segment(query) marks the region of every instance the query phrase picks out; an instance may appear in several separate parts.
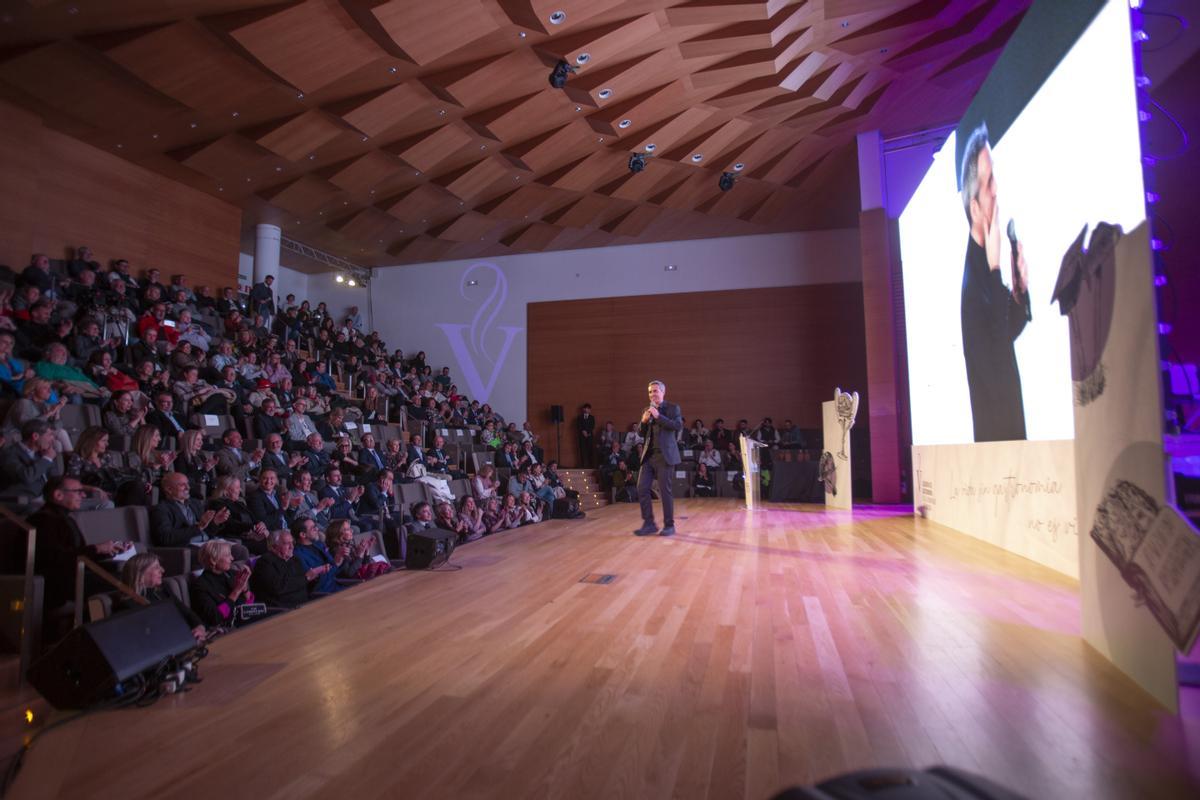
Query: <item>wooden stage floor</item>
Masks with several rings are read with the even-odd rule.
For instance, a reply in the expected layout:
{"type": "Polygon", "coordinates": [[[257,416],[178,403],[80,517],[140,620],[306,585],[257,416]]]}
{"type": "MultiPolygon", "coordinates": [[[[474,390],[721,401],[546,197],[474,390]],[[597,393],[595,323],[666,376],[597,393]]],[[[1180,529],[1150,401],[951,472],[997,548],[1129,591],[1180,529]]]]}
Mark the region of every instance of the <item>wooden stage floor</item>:
{"type": "Polygon", "coordinates": [[[12,795],[23,798],[223,798],[372,797],[421,798],[767,798],[778,789],[858,768],[946,763],[983,774],[1034,799],[1200,797],[1200,720],[1166,713],[1080,640],[1077,584],[1049,570],[891,507],[836,512],[813,506],[773,505],[750,516],[730,500],[682,500],[675,538],[633,538],[637,507],[623,504],[591,513],[587,520],[550,522],[471,544],[454,555],[462,571],[395,574],[219,640],[203,665],[204,682],[189,694],[166,698],[151,708],[98,713],[46,733],[29,753],[12,795]],[[610,584],[581,583],[592,572],[617,575],[610,584]]]}

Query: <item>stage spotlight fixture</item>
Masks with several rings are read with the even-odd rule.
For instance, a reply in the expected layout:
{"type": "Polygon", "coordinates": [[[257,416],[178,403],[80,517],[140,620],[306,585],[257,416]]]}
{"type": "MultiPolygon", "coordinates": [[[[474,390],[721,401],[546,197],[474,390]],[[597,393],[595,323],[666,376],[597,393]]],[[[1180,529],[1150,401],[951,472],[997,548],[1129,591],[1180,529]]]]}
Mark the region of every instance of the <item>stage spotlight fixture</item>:
{"type": "Polygon", "coordinates": [[[719,180],[719,187],[721,191],[726,192],[731,190],[735,183],[736,177],[734,173],[730,172],[724,172],[719,180]]]}
{"type": "Polygon", "coordinates": [[[632,173],[638,173],[644,170],[646,166],[646,155],[639,153],[635,153],[630,156],[628,164],[629,171],[632,173]]]}
{"type": "Polygon", "coordinates": [[[553,69],[548,78],[549,83],[553,88],[562,89],[565,85],[570,74],[578,71],[565,61],[560,59],[553,69]]]}
{"type": "Polygon", "coordinates": [[[343,283],[345,280],[343,275],[341,274],[337,274],[339,275],[336,275],[335,279],[337,283],[343,283]]]}

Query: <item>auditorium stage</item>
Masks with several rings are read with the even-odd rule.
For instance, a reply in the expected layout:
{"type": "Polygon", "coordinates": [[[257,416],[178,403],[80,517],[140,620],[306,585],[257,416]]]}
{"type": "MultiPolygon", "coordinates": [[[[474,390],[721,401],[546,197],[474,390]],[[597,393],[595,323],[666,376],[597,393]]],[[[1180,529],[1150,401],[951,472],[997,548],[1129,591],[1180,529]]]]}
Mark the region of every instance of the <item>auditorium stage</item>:
{"type": "Polygon", "coordinates": [[[778,788],[868,766],[948,764],[979,772],[1037,799],[1197,797],[1193,773],[1200,769],[1198,720],[1167,714],[1080,640],[1077,583],[1043,567],[890,507],[828,513],[820,506],[772,505],[750,516],[729,499],[680,501],[678,536],[635,539],[636,505],[608,506],[579,521],[552,521],[470,544],[454,555],[460,571],[392,575],[218,641],[203,666],[204,682],[189,694],[167,698],[150,709],[98,713],[49,732],[30,752],[12,795],[21,798],[264,798],[329,797],[468,798],[766,798],[778,788]],[[611,584],[580,582],[595,573],[616,575],[611,584]]]}

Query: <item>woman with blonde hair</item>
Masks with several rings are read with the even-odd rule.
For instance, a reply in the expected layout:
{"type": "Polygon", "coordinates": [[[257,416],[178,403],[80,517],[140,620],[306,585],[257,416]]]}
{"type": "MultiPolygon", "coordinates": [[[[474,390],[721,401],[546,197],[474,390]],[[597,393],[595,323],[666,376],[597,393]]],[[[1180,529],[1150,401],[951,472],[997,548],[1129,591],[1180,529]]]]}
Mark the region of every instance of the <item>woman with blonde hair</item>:
{"type": "MultiPolygon", "coordinates": [[[[65,394],[56,396],[51,381],[38,377],[32,377],[25,381],[21,397],[9,410],[3,427],[11,433],[18,431],[25,422],[32,419],[41,419],[48,423],[54,432],[57,454],[71,453],[72,447],[68,433],[62,427],[60,417],[61,410],[68,402],[65,394]]],[[[20,436],[10,436],[14,441],[20,436]]]]}
{"type": "MultiPolygon", "coordinates": [[[[164,603],[173,603],[187,621],[198,644],[203,643],[207,635],[203,622],[193,610],[182,603],[163,587],[164,570],[157,555],[150,553],[142,553],[133,556],[126,562],[122,572],[122,579],[138,595],[151,604],[164,603]]],[[[121,610],[135,609],[145,605],[129,597],[123,597],[116,606],[121,610]]]]}
{"type": "Polygon", "coordinates": [[[203,452],[204,439],[202,430],[191,429],[178,434],[173,470],[184,474],[188,478],[191,498],[206,500],[210,490],[216,481],[216,468],[217,460],[215,454],[203,452]]]}
{"type": "Polygon", "coordinates": [[[238,607],[255,602],[254,594],[249,588],[250,568],[244,564],[235,567],[231,543],[221,539],[212,539],[199,547],[198,559],[203,569],[192,581],[189,588],[192,609],[207,627],[228,627],[233,626],[238,607]]]}
{"type": "Polygon", "coordinates": [[[132,467],[138,470],[147,497],[151,496],[151,487],[158,485],[163,475],[170,467],[176,456],[174,452],[158,450],[161,440],[161,434],[155,426],[143,425],[134,435],[133,448],[129,456],[132,467]]]}
{"type": "Polygon", "coordinates": [[[471,479],[471,486],[472,492],[477,502],[486,505],[487,501],[497,497],[497,492],[499,485],[499,481],[495,479],[495,468],[490,464],[484,464],[479,469],[475,477],[471,479]]]}

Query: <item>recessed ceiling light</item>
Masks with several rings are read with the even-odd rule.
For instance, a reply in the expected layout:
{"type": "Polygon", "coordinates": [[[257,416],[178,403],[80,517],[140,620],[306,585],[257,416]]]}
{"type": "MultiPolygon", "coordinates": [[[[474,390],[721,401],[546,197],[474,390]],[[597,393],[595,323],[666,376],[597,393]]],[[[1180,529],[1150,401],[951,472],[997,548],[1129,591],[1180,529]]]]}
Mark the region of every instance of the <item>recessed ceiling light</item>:
{"type": "Polygon", "coordinates": [[[223,192],[223,187],[218,187],[218,191],[221,192],[223,192]]]}
{"type": "Polygon", "coordinates": [[[619,128],[623,129],[631,126],[632,122],[630,119],[624,119],[619,122],[619,128]]]}
{"type": "Polygon", "coordinates": [[[549,20],[551,24],[558,25],[562,24],[566,18],[566,12],[561,10],[556,10],[549,15],[549,20]]]}
{"type": "Polygon", "coordinates": [[[251,182],[251,178],[250,177],[246,177],[245,180],[247,182],[251,182]]]}
{"type": "Polygon", "coordinates": [[[601,137],[597,139],[599,143],[603,143],[605,138],[601,137]]]}
{"type": "Polygon", "coordinates": [[[478,284],[478,280],[473,279],[468,281],[466,285],[469,286],[477,286],[478,284]]]}
{"type": "Polygon", "coordinates": [[[703,154],[698,153],[692,155],[691,158],[692,162],[697,163],[701,162],[703,159],[703,154]]]}
{"type": "Polygon", "coordinates": [[[350,287],[355,287],[356,285],[356,281],[352,278],[347,281],[347,285],[350,287]]]}
{"type": "Polygon", "coordinates": [[[123,144],[118,143],[116,146],[117,149],[123,149],[123,144]]]}
{"type": "Polygon", "coordinates": [[[518,37],[523,39],[527,37],[527,33],[524,31],[522,31],[518,33],[518,37]]]}
{"type": "Polygon", "coordinates": [[[611,96],[613,92],[611,88],[604,88],[599,91],[597,95],[599,99],[607,99],[611,96]]]}
{"type": "Polygon", "coordinates": [[[677,271],[677,265],[673,264],[668,264],[664,266],[664,271],[677,271]]]}
{"type": "Polygon", "coordinates": [[[275,169],[276,172],[280,172],[284,169],[280,166],[276,166],[275,169]]]}
{"type": "Polygon", "coordinates": [[[482,145],[481,144],[479,150],[486,150],[486,144],[482,145]]]}
{"type": "Polygon", "coordinates": [[[298,94],[297,92],[297,99],[303,100],[305,96],[303,92],[299,92],[298,94]]]}
{"type": "Polygon", "coordinates": [[[394,74],[398,72],[398,68],[395,66],[390,66],[387,71],[391,74],[394,74]]]}
{"type": "Polygon", "coordinates": [[[365,135],[361,137],[361,141],[365,142],[368,141],[369,137],[365,135]]]}
{"type": "Polygon", "coordinates": [[[189,126],[190,128],[194,129],[198,127],[198,123],[196,122],[191,122],[189,126]]]}
{"type": "Polygon", "coordinates": [[[656,148],[656,144],[652,143],[645,144],[644,150],[649,153],[655,152],[656,148]]]}
{"type": "Polygon", "coordinates": [[[850,25],[849,21],[843,21],[839,25],[843,28],[848,28],[850,25]]]}
{"type": "Polygon", "coordinates": [[[316,156],[315,155],[310,153],[308,156],[308,159],[311,160],[315,160],[316,156]]]}
{"type": "Polygon", "coordinates": [[[586,52],[582,52],[577,55],[576,60],[576,64],[581,65],[586,64],[590,59],[590,54],[586,52]]]}
{"type": "Polygon", "coordinates": [[[576,112],[580,112],[582,109],[582,107],[580,106],[575,106],[575,110],[576,112]]]}
{"type": "Polygon", "coordinates": [[[348,201],[343,201],[343,206],[348,205],[348,201]]]}
{"type": "Polygon", "coordinates": [[[745,168],[745,164],[741,162],[736,162],[733,167],[734,171],[741,171],[745,168]]]}
{"type": "Polygon", "coordinates": [[[415,171],[414,174],[416,176],[420,176],[421,174],[422,173],[418,170],[419,171],[415,171]]]}
{"type": "Polygon", "coordinates": [[[155,133],[153,133],[151,137],[152,139],[156,140],[159,138],[159,134],[155,133]]]}
{"type": "Polygon", "coordinates": [[[438,114],[440,115],[438,116],[443,116],[447,113],[445,109],[439,109],[438,114]]]}
{"type": "Polygon", "coordinates": [[[234,118],[238,118],[240,116],[240,112],[236,111],[234,111],[231,116],[234,118]]]}
{"type": "Polygon", "coordinates": [[[74,6],[70,6],[66,10],[69,15],[75,15],[79,13],[79,9],[74,6]]]}
{"type": "Polygon", "coordinates": [[[336,275],[335,280],[338,283],[343,283],[345,280],[343,275],[340,274],[336,275]]]}
{"type": "Polygon", "coordinates": [[[377,191],[373,189],[371,190],[370,190],[369,194],[374,195],[376,192],[377,191]]]}

